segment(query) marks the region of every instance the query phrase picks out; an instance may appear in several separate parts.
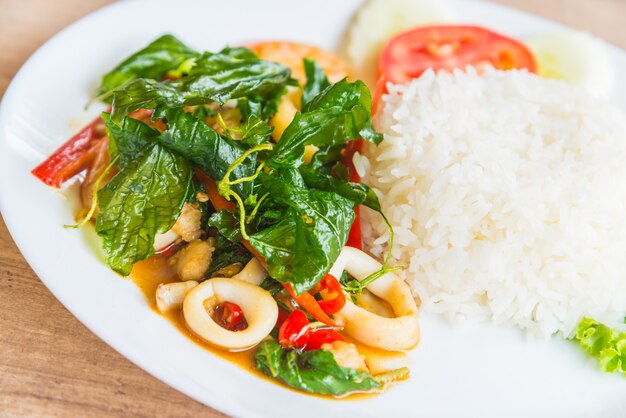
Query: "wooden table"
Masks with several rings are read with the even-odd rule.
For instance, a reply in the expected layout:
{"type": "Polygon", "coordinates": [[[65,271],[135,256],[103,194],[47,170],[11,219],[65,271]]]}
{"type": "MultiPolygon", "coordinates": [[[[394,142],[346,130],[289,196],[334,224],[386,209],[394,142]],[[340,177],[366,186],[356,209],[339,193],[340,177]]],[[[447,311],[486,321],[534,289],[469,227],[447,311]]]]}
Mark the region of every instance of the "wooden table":
{"type": "MultiPolygon", "coordinates": [[[[4,224],[0,219],[0,417],[200,417],[217,417],[221,414],[192,400],[155,379],[128,361],[96,337],[70,314],[43,285],[32,271],[13,242],[4,224]]],[[[20,65],[49,37],[78,18],[112,1],[108,0],[0,0],[0,96],[4,92],[20,65]]],[[[529,11],[596,34],[626,49],[626,0],[498,0],[498,2],[529,11]]]]}

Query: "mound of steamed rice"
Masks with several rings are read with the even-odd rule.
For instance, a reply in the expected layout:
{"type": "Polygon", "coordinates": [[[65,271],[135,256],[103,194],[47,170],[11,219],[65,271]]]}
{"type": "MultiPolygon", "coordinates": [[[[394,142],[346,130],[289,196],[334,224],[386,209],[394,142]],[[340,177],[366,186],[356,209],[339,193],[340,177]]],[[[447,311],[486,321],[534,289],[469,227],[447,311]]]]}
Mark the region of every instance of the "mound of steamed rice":
{"type": "MultiPolygon", "coordinates": [[[[404,277],[421,299],[424,311],[442,314],[452,320],[489,321],[512,324],[539,335],[570,334],[583,315],[606,318],[606,313],[625,314],[626,305],[626,117],[621,110],[597,101],[581,90],[561,82],[518,71],[491,71],[480,77],[470,68],[467,73],[427,73],[407,86],[391,86],[376,124],[386,140],[357,164],[366,174],[365,181],[375,188],[396,235],[393,250],[393,263],[405,266],[404,277]]],[[[379,216],[370,211],[364,215],[366,240],[372,253],[382,256],[390,238],[379,216]]]]}

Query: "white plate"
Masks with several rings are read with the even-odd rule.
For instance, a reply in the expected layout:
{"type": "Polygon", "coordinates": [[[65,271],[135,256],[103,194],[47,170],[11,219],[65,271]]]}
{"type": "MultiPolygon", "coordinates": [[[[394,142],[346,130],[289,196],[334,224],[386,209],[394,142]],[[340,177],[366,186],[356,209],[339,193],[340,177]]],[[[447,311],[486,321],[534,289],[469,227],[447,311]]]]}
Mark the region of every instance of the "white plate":
{"type": "MultiPolygon", "coordinates": [[[[79,320],[119,352],[156,377],[201,402],[234,416],[293,417],[380,417],[384,416],[571,417],[626,417],[626,382],[622,376],[604,374],[573,344],[557,339],[546,341],[527,341],[518,331],[490,326],[452,328],[435,318],[423,318],[423,343],[413,352],[412,379],[381,396],[359,401],[333,401],[298,394],[260,379],[234,365],[220,359],[188,340],[166,320],[153,313],[134,284],[108,271],[86,232],[62,229],[63,224],[72,222],[72,209],[60,194],[38,182],[28,171],[73,133],[68,122],[78,117],[86,121],[101,110],[93,106],[86,114],[82,109],[102,74],[123,58],[164,32],[173,33],[196,48],[210,50],[260,39],[290,39],[335,48],[360,0],[294,2],[289,0],[205,2],[137,1],[117,3],[78,21],[45,44],[22,68],[6,93],[0,112],[0,207],[6,223],[22,253],[47,287],[79,320]]],[[[479,23],[518,38],[560,28],[557,24],[493,4],[457,0],[450,3],[463,21],[479,23]]],[[[616,48],[611,48],[618,74],[626,74],[626,54],[616,48]]],[[[623,81],[615,89],[614,100],[626,100],[623,81]]]]}

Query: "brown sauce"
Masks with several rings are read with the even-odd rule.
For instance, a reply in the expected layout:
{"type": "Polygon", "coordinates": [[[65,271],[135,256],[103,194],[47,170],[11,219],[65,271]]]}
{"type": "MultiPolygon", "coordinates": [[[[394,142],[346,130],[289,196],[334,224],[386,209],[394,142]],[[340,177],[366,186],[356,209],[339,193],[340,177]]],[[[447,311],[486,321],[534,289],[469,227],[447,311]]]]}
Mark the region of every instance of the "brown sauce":
{"type": "Polygon", "coordinates": [[[156,290],[159,284],[178,281],[178,278],[174,270],[169,265],[167,261],[169,257],[161,255],[156,255],[146,260],[137,262],[134,266],[130,277],[143,293],[152,310],[156,313],[166,318],[181,332],[195,343],[214,354],[224,359],[236,364],[240,367],[257,375],[262,377],[267,378],[264,374],[257,369],[254,364],[254,348],[242,351],[236,352],[225,350],[214,346],[201,339],[197,336],[187,327],[183,316],[182,309],[173,310],[163,315],[157,308],[155,298],[156,290]]]}
{"type": "MultiPolygon", "coordinates": [[[[152,310],[157,314],[166,318],[182,333],[195,343],[219,357],[232,363],[257,376],[274,383],[279,383],[263,373],[255,367],[254,355],[256,348],[236,352],[227,350],[214,346],[195,335],[186,325],[181,308],[164,314],[157,309],[155,297],[156,290],[159,284],[174,282],[179,280],[174,270],[168,263],[168,256],[156,255],[148,259],[135,264],[130,276],[133,281],[143,293],[152,310]]],[[[350,342],[354,343],[359,351],[365,354],[372,354],[389,357],[402,355],[398,352],[391,352],[367,346],[349,339],[350,342]]],[[[347,398],[351,400],[369,398],[377,393],[357,393],[348,395],[344,397],[337,397],[317,395],[301,391],[282,385],[284,387],[298,393],[340,400],[347,398]]]]}

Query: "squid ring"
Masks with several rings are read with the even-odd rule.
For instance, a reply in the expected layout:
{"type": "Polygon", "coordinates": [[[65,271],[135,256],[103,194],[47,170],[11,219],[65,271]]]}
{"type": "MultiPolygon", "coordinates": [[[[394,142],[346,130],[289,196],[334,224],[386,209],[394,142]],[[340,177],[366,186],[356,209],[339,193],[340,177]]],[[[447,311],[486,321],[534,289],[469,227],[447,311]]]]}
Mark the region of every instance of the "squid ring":
{"type": "Polygon", "coordinates": [[[254,346],[266,337],[272,331],[278,316],[278,307],[270,293],[260,287],[240,280],[229,278],[212,278],[201,283],[188,292],[183,302],[183,312],[185,320],[191,330],[203,339],[215,345],[232,350],[241,350],[254,346]],[[212,315],[216,306],[225,301],[236,303],[242,309],[248,325],[244,330],[236,331],[227,330],[215,322],[212,315]]]}
{"type": "MultiPolygon", "coordinates": [[[[387,350],[408,350],[417,345],[420,339],[420,332],[418,320],[418,308],[408,285],[395,274],[388,272],[369,285],[367,289],[377,296],[389,303],[395,314],[395,318],[387,318],[377,315],[358,306],[347,297],[343,308],[336,314],[344,320],[346,333],[357,340],[370,346],[387,350]]],[[[329,273],[335,277],[340,277],[344,270],[359,281],[381,269],[381,264],[369,255],[355,248],[345,246],[329,273]]]]}

